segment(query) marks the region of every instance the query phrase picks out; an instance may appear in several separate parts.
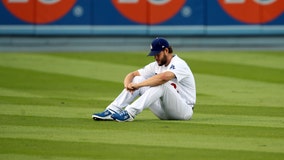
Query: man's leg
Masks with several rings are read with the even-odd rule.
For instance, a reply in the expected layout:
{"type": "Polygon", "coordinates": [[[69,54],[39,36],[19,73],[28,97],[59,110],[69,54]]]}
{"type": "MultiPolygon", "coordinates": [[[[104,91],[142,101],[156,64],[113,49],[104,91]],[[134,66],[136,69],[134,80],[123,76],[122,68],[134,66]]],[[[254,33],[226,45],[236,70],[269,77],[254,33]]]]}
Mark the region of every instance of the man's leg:
{"type": "Polygon", "coordinates": [[[165,114],[163,107],[162,109],[161,101],[160,99],[158,100],[149,106],[149,108],[152,112],[152,113],[158,117],[159,119],[164,120],[168,119],[166,113],[165,114]]]}
{"type": "Polygon", "coordinates": [[[187,120],[191,118],[193,114],[192,106],[186,103],[184,99],[182,99],[180,95],[172,85],[168,84],[169,85],[165,85],[165,87],[162,104],[161,105],[168,119],[179,120],[187,120]]]}
{"type": "Polygon", "coordinates": [[[109,105],[106,109],[113,110],[111,111],[117,112],[121,112],[123,108],[131,103],[139,94],[139,93],[140,92],[136,91],[132,94],[128,91],[125,89],[123,89],[123,90],[115,100],[110,104],[109,105]]]}
{"type": "Polygon", "coordinates": [[[134,117],[138,114],[142,112],[145,108],[150,107],[151,111],[161,119],[172,119],[183,120],[190,119],[193,113],[191,107],[187,105],[177,92],[170,84],[171,83],[165,83],[165,84],[158,86],[149,88],[147,91],[134,102],[126,107],[127,112],[134,117]],[[160,105],[158,104],[160,101],[160,105]]]}
{"type": "MultiPolygon", "coordinates": [[[[122,111],[123,108],[127,106],[134,101],[137,97],[142,95],[149,87],[143,87],[139,89],[132,93],[131,93],[125,89],[121,92],[117,98],[106,108],[109,109],[118,113],[122,111]]],[[[137,83],[141,82],[145,80],[146,79],[140,76],[138,76],[133,79],[133,83],[137,83]]]]}
{"type": "MultiPolygon", "coordinates": [[[[92,117],[95,120],[113,120],[112,115],[115,113],[120,113],[123,109],[124,107],[128,105],[135,100],[136,97],[143,94],[149,87],[143,87],[138,90],[137,90],[133,93],[131,93],[125,89],[121,92],[117,98],[102,112],[93,114],[92,117]]],[[[145,80],[143,77],[139,76],[140,77],[135,77],[133,80],[134,83],[138,83],[145,80]]]]}

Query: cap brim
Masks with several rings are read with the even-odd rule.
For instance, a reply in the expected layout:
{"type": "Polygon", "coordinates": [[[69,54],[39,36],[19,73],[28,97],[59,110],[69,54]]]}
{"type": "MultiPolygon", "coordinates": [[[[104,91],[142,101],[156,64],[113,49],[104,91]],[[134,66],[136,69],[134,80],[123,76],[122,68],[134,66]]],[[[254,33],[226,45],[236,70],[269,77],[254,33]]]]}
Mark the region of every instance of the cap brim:
{"type": "Polygon", "coordinates": [[[152,51],[147,55],[150,56],[155,56],[161,52],[162,51],[152,51]]]}

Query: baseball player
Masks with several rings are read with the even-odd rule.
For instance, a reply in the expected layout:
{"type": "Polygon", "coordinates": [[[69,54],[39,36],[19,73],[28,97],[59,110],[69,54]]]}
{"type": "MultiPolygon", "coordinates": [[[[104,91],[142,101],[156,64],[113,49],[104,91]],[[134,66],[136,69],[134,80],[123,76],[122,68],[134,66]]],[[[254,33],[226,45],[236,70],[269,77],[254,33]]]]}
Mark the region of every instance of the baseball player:
{"type": "Polygon", "coordinates": [[[95,120],[114,120],[122,122],[125,121],[133,121],[135,117],[145,109],[148,108],[161,120],[190,120],[193,114],[193,109],[196,102],[196,88],[193,74],[186,62],[173,53],[173,50],[166,39],[158,37],[151,42],[151,50],[148,56],[154,56],[156,62],[153,62],[140,69],[127,74],[124,80],[124,90],[119,95],[106,109],[106,110],[100,113],[94,113],[91,117],[95,120]]]}

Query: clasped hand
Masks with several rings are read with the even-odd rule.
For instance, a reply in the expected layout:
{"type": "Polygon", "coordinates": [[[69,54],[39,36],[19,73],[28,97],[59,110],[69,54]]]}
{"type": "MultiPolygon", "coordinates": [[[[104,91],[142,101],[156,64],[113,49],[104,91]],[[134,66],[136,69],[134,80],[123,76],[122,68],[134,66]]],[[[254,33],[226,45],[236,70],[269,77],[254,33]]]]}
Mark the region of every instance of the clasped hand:
{"type": "Polygon", "coordinates": [[[129,83],[126,87],[127,90],[132,93],[139,88],[137,84],[138,83],[129,83]]]}

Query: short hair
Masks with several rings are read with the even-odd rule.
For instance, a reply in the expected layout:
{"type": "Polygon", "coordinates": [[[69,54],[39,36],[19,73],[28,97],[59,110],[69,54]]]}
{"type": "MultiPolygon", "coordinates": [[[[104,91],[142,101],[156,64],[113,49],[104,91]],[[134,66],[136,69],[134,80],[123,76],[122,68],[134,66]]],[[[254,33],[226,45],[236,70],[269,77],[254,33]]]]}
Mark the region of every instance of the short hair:
{"type": "MultiPolygon", "coordinates": [[[[169,51],[169,53],[173,53],[173,49],[172,46],[168,46],[170,47],[167,47],[169,51]]],[[[165,47],[164,51],[166,49],[165,47]]]]}

